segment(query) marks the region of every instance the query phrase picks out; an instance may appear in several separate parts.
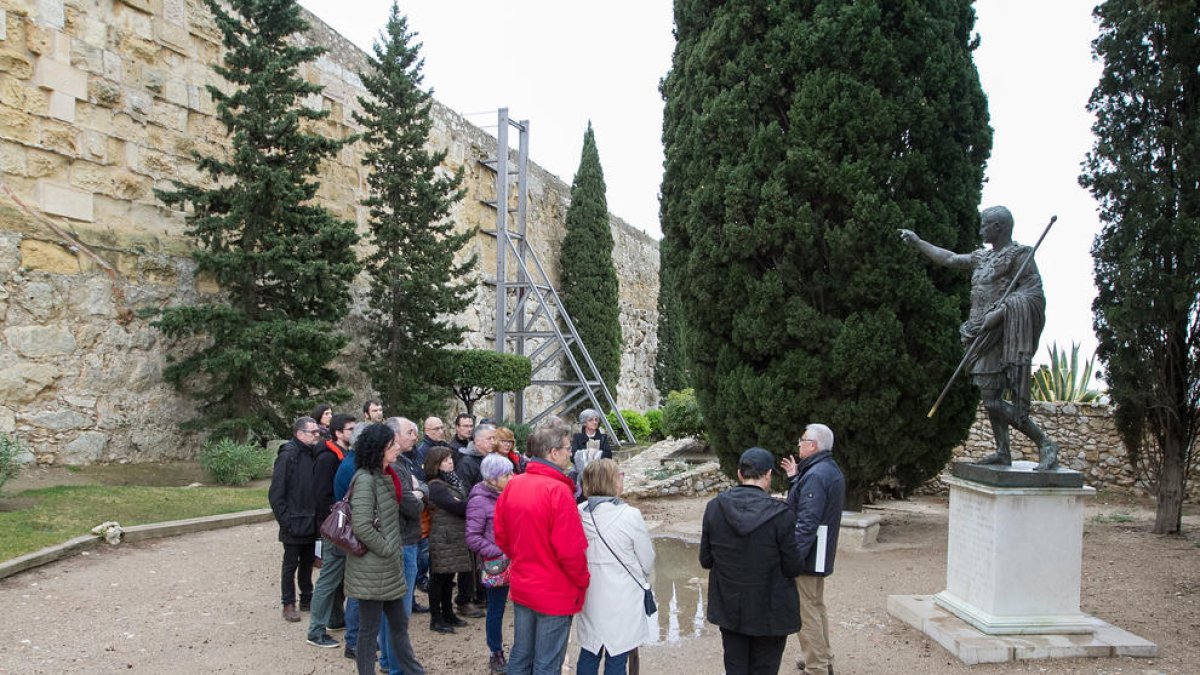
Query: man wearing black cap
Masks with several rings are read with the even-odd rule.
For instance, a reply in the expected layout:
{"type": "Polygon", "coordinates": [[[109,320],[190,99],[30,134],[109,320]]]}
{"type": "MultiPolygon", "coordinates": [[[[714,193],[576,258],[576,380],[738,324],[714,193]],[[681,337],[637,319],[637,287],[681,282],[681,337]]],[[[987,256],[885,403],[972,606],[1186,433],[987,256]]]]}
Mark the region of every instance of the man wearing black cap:
{"type": "Polygon", "coordinates": [[[726,675],[743,675],[778,672],[788,636],[801,628],[799,599],[794,579],[802,571],[802,557],[794,534],[795,516],[786,503],[769,495],[774,455],[755,446],[742,453],[738,466],[739,485],[710,501],[705,510],[699,556],[702,567],[710,570],[707,619],[721,629],[726,675]]]}

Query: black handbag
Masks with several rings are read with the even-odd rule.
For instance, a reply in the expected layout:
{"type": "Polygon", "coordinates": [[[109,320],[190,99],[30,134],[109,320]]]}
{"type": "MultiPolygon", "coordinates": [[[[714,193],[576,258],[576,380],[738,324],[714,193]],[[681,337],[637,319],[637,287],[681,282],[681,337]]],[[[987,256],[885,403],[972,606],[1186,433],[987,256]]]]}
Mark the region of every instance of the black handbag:
{"type": "Polygon", "coordinates": [[[643,601],[645,614],[652,617],[657,611],[657,607],[651,586],[648,584],[642,587],[642,582],[634,575],[606,541],[603,537],[594,516],[594,511],[589,511],[598,537],[622,567],[638,584],[643,589],[644,593],[643,601]]]}

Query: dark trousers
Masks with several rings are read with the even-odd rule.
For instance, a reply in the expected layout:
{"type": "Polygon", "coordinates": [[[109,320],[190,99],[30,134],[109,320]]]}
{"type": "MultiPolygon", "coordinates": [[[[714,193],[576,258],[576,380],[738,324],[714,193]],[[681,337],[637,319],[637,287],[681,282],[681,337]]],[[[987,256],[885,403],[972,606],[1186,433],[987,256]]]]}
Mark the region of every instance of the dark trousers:
{"type": "Polygon", "coordinates": [[[315,558],[315,549],[314,542],[302,544],[282,544],[284,548],[281,571],[281,601],[284,606],[296,603],[296,586],[298,582],[300,596],[300,602],[305,604],[310,603],[313,595],[312,571],[315,558]]]}
{"type": "Polygon", "coordinates": [[[425,675],[425,670],[415,657],[408,632],[408,617],[405,611],[403,597],[386,601],[359,599],[360,630],[356,647],[356,663],[359,675],[374,675],[376,659],[376,637],[379,632],[380,619],[381,615],[386,616],[388,628],[387,636],[390,644],[389,657],[395,661],[389,665],[400,667],[406,675],[425,675]]]}
{"type": "Polygon", "coordinates": [[[482,586],[479,582],[479,576],[478,567],[474,564],[476,559],[472,553],[473,571],[458,573],[458,590],[454,602],[459,605],[473,603],[482,606],[486,605],[486,595],[482,586]]]}
{"type": "Polygon", "coordinates": [[[430,584],[429,601],[432,620],[447,620],[455,616],[452,600],[454,585],[454,573],[435,573],[430,573],[430,584]]]}
{"type": "Polygon", "coordinates": [[[750,636],[721,628],[725,671],[726,675],[777,675],[786,645],[787,636],[750,636]]]}

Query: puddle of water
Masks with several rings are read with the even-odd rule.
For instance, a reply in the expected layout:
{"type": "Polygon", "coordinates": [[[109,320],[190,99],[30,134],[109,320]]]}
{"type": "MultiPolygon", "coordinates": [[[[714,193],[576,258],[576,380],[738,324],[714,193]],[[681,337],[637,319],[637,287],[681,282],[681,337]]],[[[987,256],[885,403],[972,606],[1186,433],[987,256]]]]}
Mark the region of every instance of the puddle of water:
{"type": "Polygon", "coordinates": [[[700,567],[698,557],[699,544],[673,538],[662,537],[653,539],[656,553],[654,592],[659,612],[646,620],[651,624],[652,644],[676,644],[699,637],[716,628],[705,621],[707,593],[708,572],[700,567]]]}

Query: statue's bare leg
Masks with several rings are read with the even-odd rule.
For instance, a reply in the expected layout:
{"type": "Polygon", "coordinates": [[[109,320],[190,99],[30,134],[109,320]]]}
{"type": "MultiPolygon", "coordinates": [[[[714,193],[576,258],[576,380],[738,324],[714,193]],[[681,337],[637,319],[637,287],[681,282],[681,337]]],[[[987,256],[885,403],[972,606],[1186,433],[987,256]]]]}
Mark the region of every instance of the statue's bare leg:
{"type": "MultiPolygon", "coordinates": [[[[1005,425],[1003,451],[1008,460],[1004,464],[1011,465],[1008,441],[1008,428],[1013,428],[1025,435],[1038,447],[1039,455],[1038,470],[1052,470],[1058,467],[1059,445],[1052,439],[1029,417],[1028,408],[1023,408],[1002,399],[994,399],[984,401],[997,439],[998,455],[1001,451],[1000,433],[995,431],[999,423],[1005,425]]],[[[988,462],[989,457],[979,463],[999,464],[999,461],[988,462]]]]}
{"type": "Polygon", "coordinates": [[[1011,420],[1006,409],[1009,405],[1000,398],[1000,391],[994,390],[983,390],[984,407],[987,411],[996,444],[996,451],[977,462],[981,464],[1011,466],[1011,457],[1009,431],[1011,420]]]}

